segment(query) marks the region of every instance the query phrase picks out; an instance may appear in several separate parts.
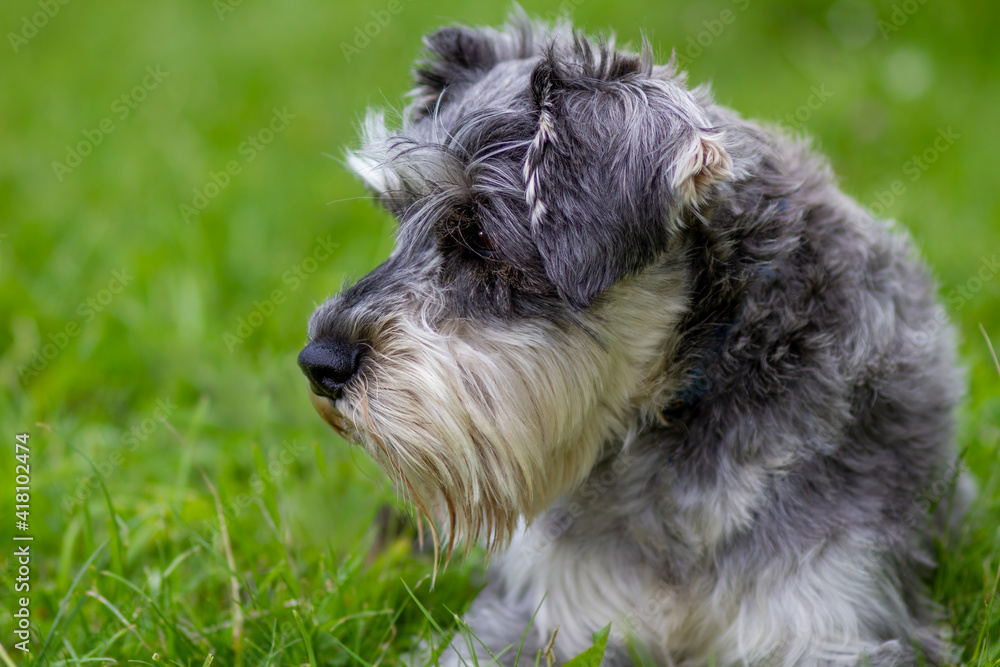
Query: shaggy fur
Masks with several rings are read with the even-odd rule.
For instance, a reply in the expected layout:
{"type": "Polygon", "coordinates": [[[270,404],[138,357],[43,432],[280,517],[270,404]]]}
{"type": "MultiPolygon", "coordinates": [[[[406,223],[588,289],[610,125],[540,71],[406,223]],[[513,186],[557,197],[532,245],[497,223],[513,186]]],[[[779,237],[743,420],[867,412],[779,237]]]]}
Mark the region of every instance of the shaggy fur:
{"type": "Polygon", "coordinates": [[[803,141],[750,122],[713,103],[706,87],[689,90],[673,66],[654,66],[648,46],[636,55],[576,35],[566,23],[539,26],[518,13],[501,29],[445,28],[431,36],[400,130],[389,130],[379,112],[369,113],[361,146],[348,162],[400,222],[397,247],[386,262],[316,310],[300,363],[312,382],[314,405],[334,428],[369,451],[419,511],[445,532],[448,553],[456,539],[503,551],[466,619],[483,644],[453,646],[449,661],[488,660],[487,648],[510,665],[534,612],[521,655],[535,656],[558,627],[553,654],[561,662],[588,647],[593,631],[614,623],[605,664],[631,664],[626,643],[668,665],[935,665],[946,659],[920,579],[930,566],[928,507],[936,503],[958,475],[952,444],[954,408],[961,394],[951,329],[907,237],[840,192],[826,162],[803,141]]]}

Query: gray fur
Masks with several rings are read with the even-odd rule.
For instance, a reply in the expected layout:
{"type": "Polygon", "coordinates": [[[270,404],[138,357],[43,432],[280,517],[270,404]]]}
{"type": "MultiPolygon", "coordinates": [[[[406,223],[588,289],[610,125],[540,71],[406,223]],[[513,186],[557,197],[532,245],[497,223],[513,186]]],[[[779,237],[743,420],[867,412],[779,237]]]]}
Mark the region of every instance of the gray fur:
{"type": "MultiPolygon", "coordinates": [[[[401,222],[397,248],[384,265],[320,307],[309,325],[311,341],[347,341],[366,350],[359,369],[341,393],[313,400],[340,432],[367,446],[421,512],[437,519],[449,535],[507,550],[492,566],[489,584],[465,616],[478,637],[494,652],[519,643],[532,613],[542,605],[524,648],[532,658],[559,626],[554,655],[561,661],[586,648],[591,633],[614,620],[607,664],[630,664],[623,637],[629,634],[663,665],[704,665],[938,665],[947,657],[921,579],[932,567],[926,514],[928,488],[944,489],[956,475],[953,412],[962,392],[951,329],[908,236],[841,193],[826,162],[805,141],[743,119],[713,102],[706,87],[690,90],[672,66],[654,66],[647,46],[639,56],[575,35],[568,25],[541,26],[518,14],[502,29],[445,28],[431,37],[401,129],[391,133],[375,113],[350,163],[401,222]]],[[[457,664],[469,650],[457,644],[449,657],[457,664]]]]}

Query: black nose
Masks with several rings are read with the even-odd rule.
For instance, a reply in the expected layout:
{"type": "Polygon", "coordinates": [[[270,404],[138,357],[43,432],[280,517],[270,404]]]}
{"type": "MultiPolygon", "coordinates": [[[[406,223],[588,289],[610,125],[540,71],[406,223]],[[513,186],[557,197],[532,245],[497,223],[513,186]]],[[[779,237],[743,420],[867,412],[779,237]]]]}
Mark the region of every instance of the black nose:
{"type": "Polygon", "coordinates": [[[304,348],[298,357],[298,364],[311,383],[313,392],[319,395],[335,399],[339,398],[344,387],[357,371],[362,353],[359,346],[335,340],[316,340],[304,348]]]}

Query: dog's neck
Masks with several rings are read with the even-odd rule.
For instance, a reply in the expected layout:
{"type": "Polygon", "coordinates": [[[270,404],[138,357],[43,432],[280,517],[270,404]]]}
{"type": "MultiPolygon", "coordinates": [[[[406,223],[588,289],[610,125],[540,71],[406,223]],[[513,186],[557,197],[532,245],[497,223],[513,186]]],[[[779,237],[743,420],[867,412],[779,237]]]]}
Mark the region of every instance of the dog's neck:
{"type": "Polygon", "coordinates": [[[675,422],[683,421],[691,415],[693,410],[704,396],[709,392],[710,383],[706,373],[705,366],[722,352],[733,323],[724,325],[719,325],[708,335],[709,341],[714,343],[701,357],[695,366],[688,371],[682,388],[674,394],[674,397],[659,409],[659,414],[666,423],[671,424],[675,422]]]}

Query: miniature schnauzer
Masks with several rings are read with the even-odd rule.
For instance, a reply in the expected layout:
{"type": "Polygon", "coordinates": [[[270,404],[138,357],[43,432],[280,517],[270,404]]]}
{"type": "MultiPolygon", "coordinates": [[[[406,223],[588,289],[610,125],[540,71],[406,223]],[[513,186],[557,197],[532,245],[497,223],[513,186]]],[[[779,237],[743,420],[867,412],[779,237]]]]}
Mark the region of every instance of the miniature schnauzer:
{"type": "Polygon", "coordinates": [[[665,665],[934,665],[949,657],[921,581],[931,567],[931,533],[956,515],[954,432],[953,411],[962,394],[952,329],[935,298],[935,287],[907,236],[842,194],[826,161],[802,139],[750,122],[714,103],[706,86],[689,89],[672,63],[657,67],[646,42],[638,54],[615,49],[613,40],[587,40],[564,21],[542,26],[517,12],[502,29],[450,27],[431,35],[398,130],[388,129],[382,113],[368,113],[361,148],[348,154],[348,163],[399,222],[396,248],[383,264],[320,306],[309,322],[309,344],[299,356],[317,411],[339,434],[363,446],[388,473],[449,555],[456,540],[503,552],[492,564],[487,585],[464,616],[475,639],[453,641],[450,661],[510,664],[547,647],[560,662],[590,647],[593,632],[613,624],[603,664],[629,664],[643,656],[665,665]]]}

